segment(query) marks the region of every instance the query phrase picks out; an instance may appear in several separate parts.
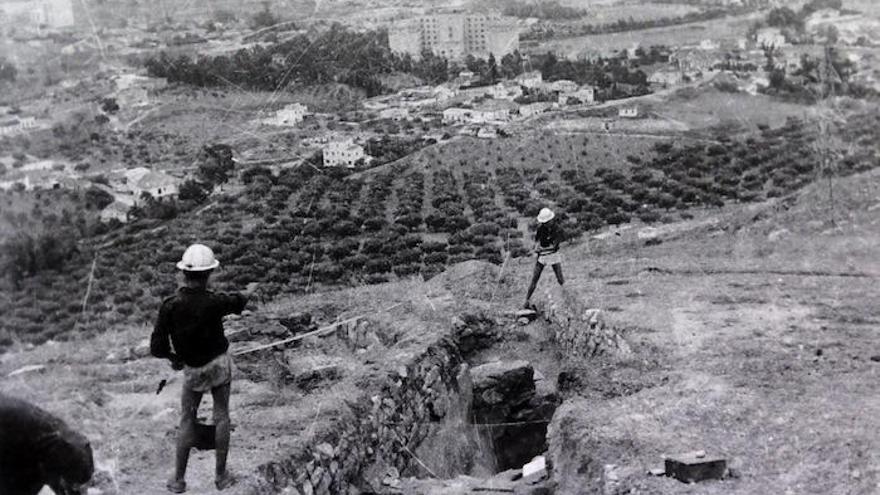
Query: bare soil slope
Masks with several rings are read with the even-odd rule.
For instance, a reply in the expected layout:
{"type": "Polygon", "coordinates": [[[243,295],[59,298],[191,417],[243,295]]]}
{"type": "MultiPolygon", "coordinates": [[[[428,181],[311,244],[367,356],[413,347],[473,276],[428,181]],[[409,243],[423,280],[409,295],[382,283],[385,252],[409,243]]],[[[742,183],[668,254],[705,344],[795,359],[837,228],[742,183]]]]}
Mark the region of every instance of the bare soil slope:
{"type": "MultiPolygon", "coordinates": [[[[747,206],[729,206],[686,221],[649,228],[632,225],[564,248],[567,289],[578,293],[592,306],[604,309],[610,323],[623,327],[636,352],[625,361],[583,359],[553,364],[565,373],[565,400],[551,424],[550,445],[559,493],[624,493],[632,487],[640,493],[876,493],[880,479],[880,399],[880,356],[876,335],[880,319],[876,247],[880,238],[880,171],[835,180],[835,226],[830,221],[825,183],[810,186],[793,197],[747,206]],[[662,455],[698,449],[726,456],[738,477],[694,486],[644,474],[662,462],[662,455]]],[[[271,302],[228,328],[271,326],[271,317],[306,310],[322,321],[370,312],[377,339],[358,353],[321,340],[304,344],[304,352],[269,354],[264,358],[298,365],[313,359],[339,363],[341,377],[309,391],[285,383],[282,367],[267,366],[261,373],[279,370],[277,377],[240,374],[233,399],[233,469],[245,475],[267,460],[279,458],[318,430],[334,427],[333,407],[369,384],[374,370],[404,361],[419,343],[448,327],[450,319],[468,303],[498,317],[521,305],[532,263],[526,259],[506,263],[495,271],[461,265],[427,282],[410,280],[271,302]]],[[[160,494],[170,469],[178,383],[155,395],[156,382],[173,375],[166,364],[149,358],[132,359],[127,352],[150,333],[148,325],[139,328],[111,329],[99,338],[21,348],[0,357],[0,391],[23,397],[61,415],[92,438],[99,466],[113,475],[119,493],[160,494]],[[25,365],[46,365],[42,370],[6,376],[25,365]]],[[[213,493],[211,453],[198,453],[191,464],[190,493],[213,493]]],[[[547,272],[538,291],[555,283],[547,272]]]]}
{"type": "Polygon", "coordinates": [[[551,435],[560,493],[600,492],[625,493],[634,488],[640,493],[877,493],[880,487],[878,374],[880,370],[880,347],[877,342],[880,263],[875,253],[880,235],[876,211],[880,203],[880,174],[869,173],[837,182],[836,227],[830,221],[825,184],[811,186],[797,196],[706,221],[692,221],[693,230],[670,231],[661,245],[647,248],[632,231],[595,242],[593,256],[576,247],[583,264],[570,264],[574,287],[600,307],[610,309],[613,321],[629,328],[628,336],[661,357],[658,366],[641,375],[612,373],[585,384],[557,411],[551,435]],[[662,455],[701,450],[727,457],[736,477],[693,485],[646,475],[647,470],[662,465],[662,455]],[[599,388],[618,389],[622,392],[598,397],[590,391],[599,388]]]}

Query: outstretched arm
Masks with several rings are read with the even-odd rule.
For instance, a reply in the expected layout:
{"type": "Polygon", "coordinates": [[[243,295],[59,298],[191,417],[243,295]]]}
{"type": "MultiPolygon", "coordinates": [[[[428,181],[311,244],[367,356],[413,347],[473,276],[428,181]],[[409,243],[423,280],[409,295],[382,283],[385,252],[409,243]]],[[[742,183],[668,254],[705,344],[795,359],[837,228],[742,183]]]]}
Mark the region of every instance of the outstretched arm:
{"type": "Polygon", "coordinates": [[[248,302],[252,297],[259,285],[256,281],[247,285],[245,290],[239,293],[223,294],[217,294],[216,297],[217,308],[221,315],[236,314],[240,314],[244,309],[248,302]]]}

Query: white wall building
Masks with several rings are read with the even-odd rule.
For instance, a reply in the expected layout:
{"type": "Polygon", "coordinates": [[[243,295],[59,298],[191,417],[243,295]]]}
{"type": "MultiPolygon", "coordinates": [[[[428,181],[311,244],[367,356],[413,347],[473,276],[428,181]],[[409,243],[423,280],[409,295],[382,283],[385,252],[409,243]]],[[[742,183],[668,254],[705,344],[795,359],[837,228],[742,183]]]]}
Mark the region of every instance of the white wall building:
{"type": "Polygon", "coordinates": [[[759,47],[766,46],[770,46],[778,48],[781,47],[786,46],[787,42],[785,37],[779,28],[764,28],[759,30],[756,35],[756,42],[759,47]]]}
{"type": "Polygon", "coordinates": [[[37,127],[37,123],[34,117],[28,117],[6,116],[0,120],[0,136],[7,136],[21,134],[37,127]]]}
{"type": "Polygon", "coordinates": [[[530,71],[516,76],[515,81],[524,87],[531,89],[538,88],[542,86],[543,82],[543,77],[541,71],[530,71]]]}
{"type": "Polygon", "coordinates": [[[398,121],[408,119],[410,116],[410,112],[405,108],[400,108],[392,107],[384,109],[379,112],[379,118],[384,119],[390,119],[398,121]]]}
{"type": "Polygon", "coordinates": [[[513,100],[523,94],[522,88],[519,84],[508,82],[500,82],[492,87],[491,94],[493,98],[498,99],[513,100]]]}
{"type": "Polygon", "coordinates": [[[266,119],[265,123],[278,126],[294,126],[303,121],[308,114],[309,114],[307,106],[299,103],[296,103],[287,105],[283,108],[278,110],[272,118],[266,119]]]}
{"type": "Polygon", "coordinates": [[[720,42],[710,39],[704,39],[700,41],[698,46],[700,50],[708,51],[720,49],[720,42]]]}
{"type": "Polygon", "coordinates": [[[418,58],[424,50],[453,60],[459,60],[470,54],[480,58],[486,58],[490,53],[497,59],[519,48],[519,26],[515,18],[478,14],[454,13],[439,13],[422,16],[393,24],[389,29],[389,45],[393,51],[407,53],[418,58]]]}
{"type": "Polygon", "coordinates": [[[443,111],[443,122],[447,124],[464,123],[478,124],[489,123],[498,123],[510,121],[513,118],[512,111],[518,107],[514,104],[503,100],[501,101],[492,101],[473,109],[461,108],[449,108],[443,111]]]}
{"type": "Polygon", "coordinates": [[[8,0],[0,3],[0,28],[5,28],[11,26],[29,27],[31,28],[45,26],[52,28],[72,27],[75,23],[74,13],[71,0],[8,0]]]}
{"type": "Polygon", "coordinates": [[[560,92],[557,100],[560,105],[567,105],[569,98],[573,98],[577,100],[582,104],[591,104],[595,102],[595,89],[590,86],[583,86],[573,91],[567,92],[560,92]]]}
{"type": "Polygon", "coordinates": [[[552,106],[549,102],[537,102],[533,103],[527,104],[520,106],[519,111],[520,116],[525,118],[542,113],[548,109],[552,106]]]}
{"type": "Polygon", "coordinates": [[[559,92],[573,92],[578,89],[578,85],[574,81],[568,80],[558,80],[552,82],[547,86],[550,91],[559,92]]]}
{"type": "Polygon", "coordinates": [[[681,71],[675,70],[660,70],[651,74],[648,78],[648,82],[652,84],[656,84],[664,86],[674,86],[683,82],[683,75],[681,71]]]}
{"type": "Polygon", "coordinates": [[[621,107],[618,112],[618,116],[621,118],[637,118],[639,115],[639,109],[636,105],[631,107],[621,107]]]}
{"type": "MultiPolygon", "coordinates": [[[[142,193],[149,193],[154,199],[160,199],[177,196],[179,189],[179,179],[160,171],[154,171],[145,167],[138,167],[114,172],[110,177],[110,182],[114,191],[131,194],[134,201],[138,201],[142,193]]],[[[121,194],[117,199],[122,198],[121,194]]]]}
{"type": "Polygon", "coordinates": [[[335,167],[342,166],[348,168],[354,168],[358,160],[367,158],[364,148],[350,140],[328,143],[323,149],[323,165],[326,167],[335,167]]]}

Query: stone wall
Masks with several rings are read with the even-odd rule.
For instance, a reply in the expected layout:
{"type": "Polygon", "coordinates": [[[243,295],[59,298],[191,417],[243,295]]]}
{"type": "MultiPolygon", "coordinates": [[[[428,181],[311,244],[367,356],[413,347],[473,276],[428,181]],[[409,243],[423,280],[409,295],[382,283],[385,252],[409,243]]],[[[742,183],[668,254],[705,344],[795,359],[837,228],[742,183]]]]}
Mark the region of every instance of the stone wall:
{"type": "MultiPolygon", "coordinates": [[[[452,476],[472,470],[479,461],[480,440],[471,428],[462,427],[468,422],[472,395],[469,369],[465,359],[470,352],[493,341],[495,337],[494,323],[481,317],[466,317],[455,319],[450,334],[439,338],[405,365],[389,373],[379,390],[367,391],[339,409],[334,427],[303,440],[303,447],[281,459],[261,465],[249,493],[335,494],[376,490],[381,487],[367,486],[368,480],[381,480],[385,472],[403,475],[423,475],[452,476]]],[[[347,328],[341,335],[351,334],[347,328]]]]}
{"type": "Polygon", "coordinates": [[[626,355],[631,353],[631,348],[618,329],[606,323],[603,313],[597,309],[590,309],[570,290],[557,286],[544,290],[544,296],[537,303],[538,309],[545,319],[553,325],[554,340],[563,354],[570,357],[579,358],[601,355],[626,355]]]}

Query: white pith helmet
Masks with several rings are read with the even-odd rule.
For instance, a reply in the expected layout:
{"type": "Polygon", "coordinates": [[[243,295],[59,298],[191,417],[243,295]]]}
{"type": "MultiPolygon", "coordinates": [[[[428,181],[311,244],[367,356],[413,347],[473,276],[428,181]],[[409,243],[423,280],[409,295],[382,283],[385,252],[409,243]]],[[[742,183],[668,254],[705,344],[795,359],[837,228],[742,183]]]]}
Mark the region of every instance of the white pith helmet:
{"type": "Polygon", "coordinates": [[[185,271],[190,271],[195,272],[211,270],[219,266],[219,262],[215,257],[213,252],[209,247],[202,244],[192,244],[186,250],[183,255],[181,260],[176,265],[178,269],[185,271]]]}
{"type": "Polygon", "coordinates": [[[541,209],[537,217],[537,221],[540,223],[546,223],[553,219],[555,216],[554,212],[547,207],[541,209]]]}

